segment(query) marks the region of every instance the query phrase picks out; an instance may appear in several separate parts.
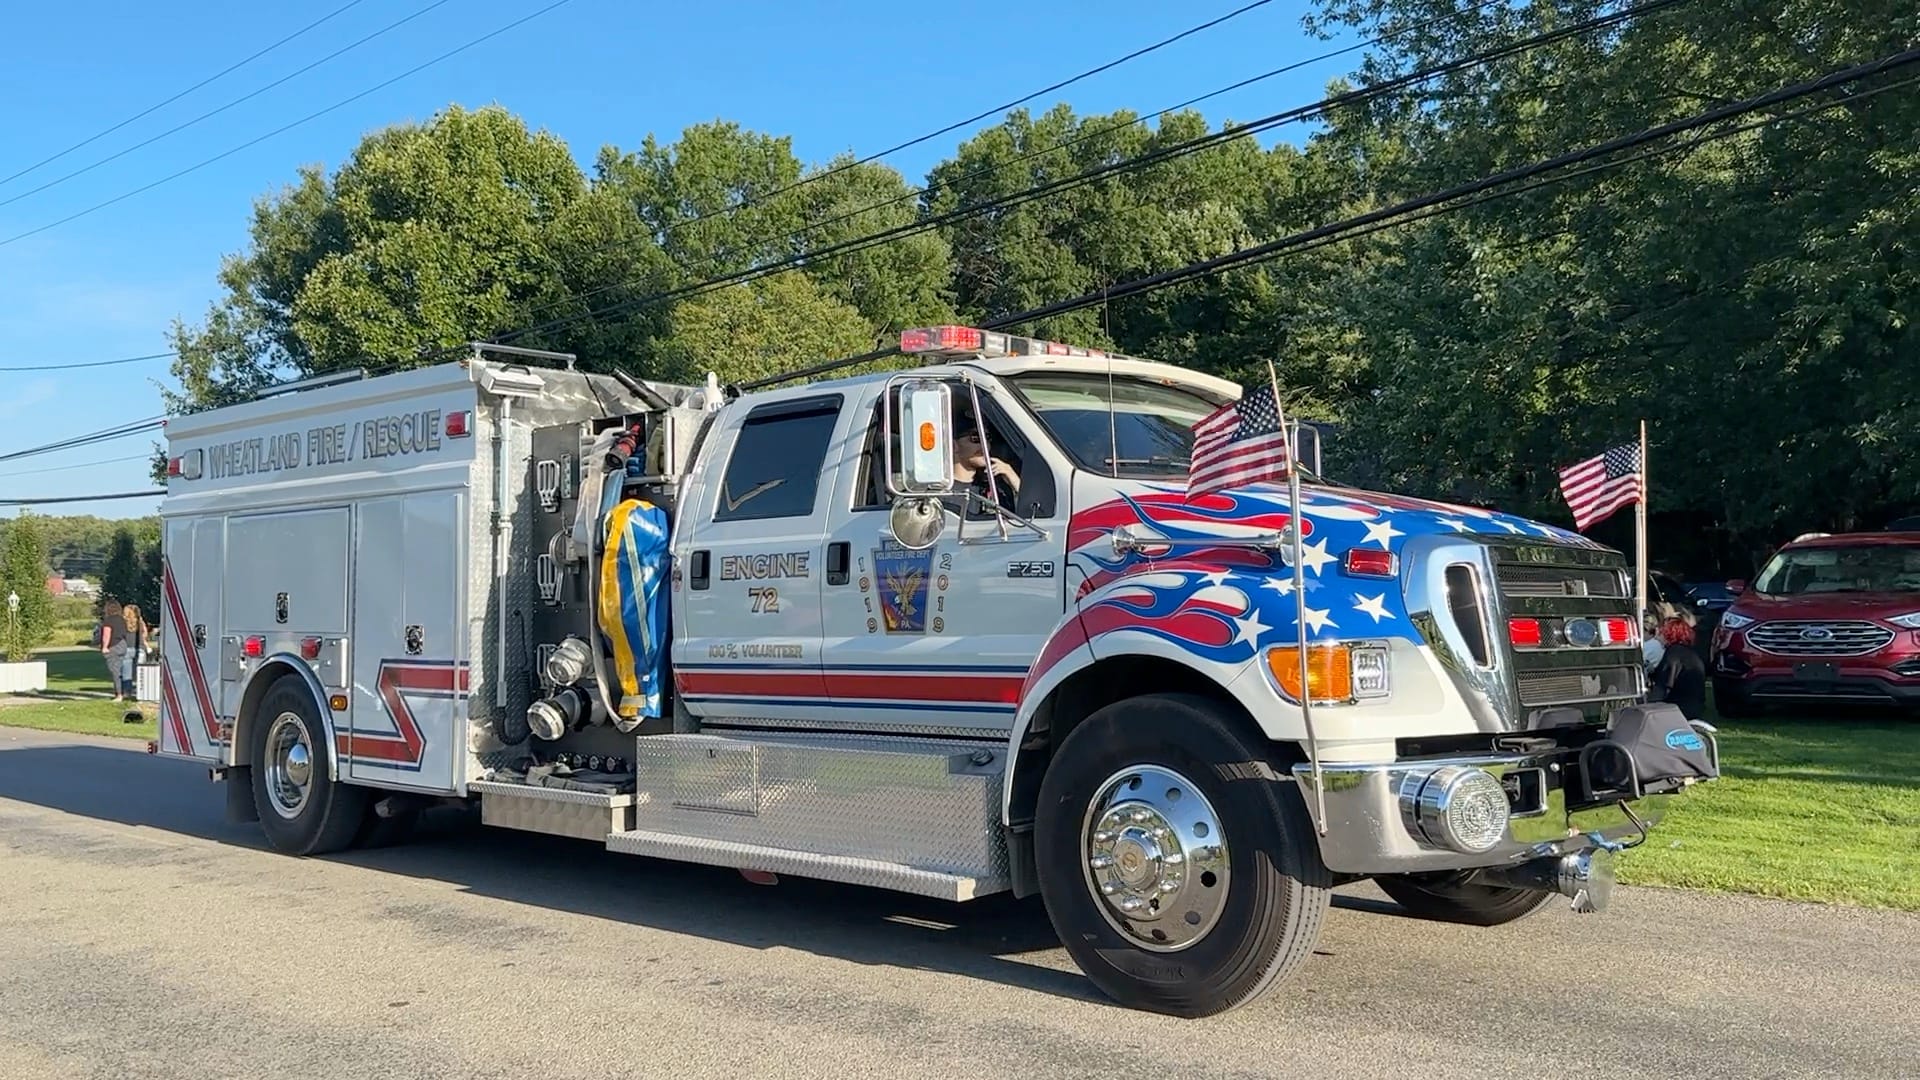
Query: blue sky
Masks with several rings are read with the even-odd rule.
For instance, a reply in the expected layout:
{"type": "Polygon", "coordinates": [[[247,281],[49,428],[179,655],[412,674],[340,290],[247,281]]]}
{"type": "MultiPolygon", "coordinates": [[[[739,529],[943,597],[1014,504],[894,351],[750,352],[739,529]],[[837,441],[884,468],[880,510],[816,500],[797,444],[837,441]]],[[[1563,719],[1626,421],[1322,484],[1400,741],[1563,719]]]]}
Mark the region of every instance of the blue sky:
{"type": "MultiPolygon", "coordinates": [[[[0,235],[0,370],[161,353],[170,320],[197,321],[218,293],[215,278],[223,255],[243,250],[251,204],[309,162],[335,168],[369,129],[426,118],[450,104],[500,104],[566,140],[584,165],[608,142],[630,149],[651,132],[670,140],[687,125],[720,117],[791,137],[803,160],[882,149],[1033,91],[1235,8],[1245,0],[949,4],[722,2],[675,6],[574,0],[480,46],[182,178],[36,235],[13,238],[226,151],[547,6],[553,0],[453,0],[252,100],[40,193],[24,193],[223,105],[435,2],[431,0],[363,0],[345,13],[217,81],[61,159],[1,185],[0,235]]],[[[3,178],[157,103],[348,2],[284,5],[216,0],[167,4],[113,0],[92,5],[16,4],[6,20],[14,48],[0,78],[0,174],[3,178]]],[[[1063,99],[1080,111],[1154,110],[1330,48],[1302,30],[1307,0],[1276,0],[1229,22],[1032,103],[1036,111],[1063,99]]],[[[166,360],[93,369],[0,371],[0,455],[158,414],[166,360]]],[[[143,435],[0,464],[0,499],[144,489],[150,439],[143,435]]],[[[1208,119],[1251,118],[1312,100],[1354,64],[1348,55],[1209,101],[1208,119]]],[[[886,159],[916,183],[967,134],[958,131],[886,159]]],[[[50,506],[46,513],[150,514],[157,499],[50,506]]]]}

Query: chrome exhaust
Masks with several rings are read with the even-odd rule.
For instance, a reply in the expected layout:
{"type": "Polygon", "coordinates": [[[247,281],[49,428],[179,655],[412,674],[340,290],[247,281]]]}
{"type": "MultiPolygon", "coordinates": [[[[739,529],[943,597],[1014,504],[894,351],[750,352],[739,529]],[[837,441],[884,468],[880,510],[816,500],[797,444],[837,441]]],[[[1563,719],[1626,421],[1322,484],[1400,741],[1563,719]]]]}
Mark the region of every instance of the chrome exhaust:
{"type": "Polygon", "coordinates": [[[1484,869],[1474,879],[1483,884],[1551,891],[1568,898],[1575,913],[1592,913],[1604,910],[1609,903],[1614,881],[1613,851],[1606,848],[1589,848],[1574,853],[1538,858],[1508,867],[1484,869]]]}

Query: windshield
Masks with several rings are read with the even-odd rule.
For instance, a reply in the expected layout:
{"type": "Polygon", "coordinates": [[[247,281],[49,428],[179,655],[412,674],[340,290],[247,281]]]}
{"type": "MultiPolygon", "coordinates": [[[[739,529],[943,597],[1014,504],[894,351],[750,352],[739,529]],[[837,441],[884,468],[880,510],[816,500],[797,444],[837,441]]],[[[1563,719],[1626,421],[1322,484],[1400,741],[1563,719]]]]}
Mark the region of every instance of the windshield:
{"type": "Polygon", "coordinates": [[[1875,545],[1812,547],[1779,551],[1763,568],[1753,588],[1765,595],[1790,595],[1838,593],[1920,592],[1920,546],[1879,544],[1875,545]]]}
{"type": "Polygon", "coordinates": [[[1046,372],[1015,376],[1010,380],[1045,426],[1081,467],[1098,473],[1140,477],[1184,477],[1188,472],[1193,441],[1192,426],[1220,405],[1187,388],[1135,378],[1115,377],[1110,381],[1105,374],[1046,372]],[[1108,404],[1110,387],[1113,406],[1110,420],[1108,404]]]}

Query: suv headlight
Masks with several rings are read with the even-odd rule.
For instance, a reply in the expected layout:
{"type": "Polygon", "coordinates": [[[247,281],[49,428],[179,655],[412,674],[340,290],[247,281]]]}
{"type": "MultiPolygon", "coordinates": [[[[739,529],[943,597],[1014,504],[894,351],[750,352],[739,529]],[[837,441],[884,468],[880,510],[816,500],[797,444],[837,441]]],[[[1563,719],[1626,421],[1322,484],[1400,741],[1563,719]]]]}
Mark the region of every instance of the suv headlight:
{"type": "Polygon", "coordinates": [[[1920,630],[1920,612],[1914,612],[1893,617],[1885,620],[1895,625],[1910,629],[1920,630]]]}
{"type": "MultiPolygon", "coordinates": [[[[1751,625],[1757,621],[1755,618],[1729,611],[1722,615],[1720,625],[1729,630],[1739,630],[1751,625]]],[[[1920,612],[1915,614],[1920,617],[1920,612]]]]}

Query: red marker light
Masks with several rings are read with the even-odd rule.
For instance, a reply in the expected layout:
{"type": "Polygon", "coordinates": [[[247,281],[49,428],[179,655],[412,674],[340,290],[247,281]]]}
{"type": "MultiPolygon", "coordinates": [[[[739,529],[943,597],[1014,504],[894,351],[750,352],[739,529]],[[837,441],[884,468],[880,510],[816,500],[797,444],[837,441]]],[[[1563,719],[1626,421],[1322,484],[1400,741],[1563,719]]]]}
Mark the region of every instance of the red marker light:
{"type": "Polygon", "coordinates": [[[311,661],[317,659],[320,653],[322,645],[321,639],[317,637],[309,637],[302,640],[301,647],[301,654],[303,658],[311,661]]]}
{"type": "Polygon", "coordinates": [[[1348,575],[1386,578],[1393,577],[1397,572],[1397,558],[1391,551],[1354,548],[1348,550],[1344,557],[1344,569],[1348,575]]]}
{"type": "Polygon", "coordinates": [[[179,477],[183,475],[183,463],[182,458],[177,457],[169,458],[167,469],[167,475],[170,477],[179,477]]]}
{"type": "Polygon", "coordinates": [[[244,639],[242,643],[242,654],[246,657],[252,659],[259,658],[264,655],[264,638],[259,636],[251,636],[244,639]]]}
{"type": "Polygon", "coordinates": [[[1537,619],[1527,618],[1515,618],[1509,620],[1509,638],[1512,645],[1517,648],[1539,648],[1543,641],[1542,627],[1537,619]]]}
{"type": "Polygon", "coordinates": [[[462,438],[470,435],[470,423],[471,413],[466,411],[459,411],[446,414],[443,427],[445,435],[450,438],[462,438]]]}
{"type": "Polygon", "coordinates": [[[1600,619],[1601,643],[1611,645],[1634,644],[1633,620],[1622,617],[1600,619]]]}

